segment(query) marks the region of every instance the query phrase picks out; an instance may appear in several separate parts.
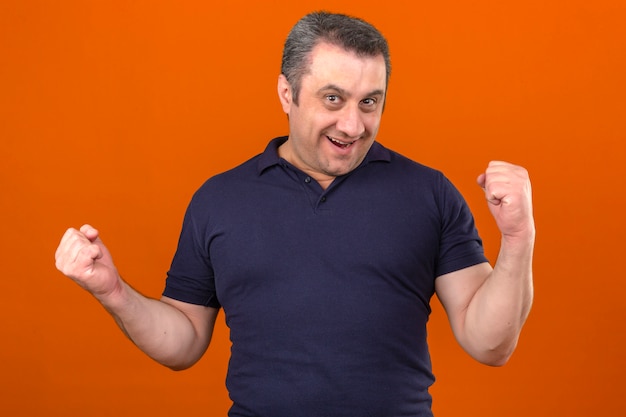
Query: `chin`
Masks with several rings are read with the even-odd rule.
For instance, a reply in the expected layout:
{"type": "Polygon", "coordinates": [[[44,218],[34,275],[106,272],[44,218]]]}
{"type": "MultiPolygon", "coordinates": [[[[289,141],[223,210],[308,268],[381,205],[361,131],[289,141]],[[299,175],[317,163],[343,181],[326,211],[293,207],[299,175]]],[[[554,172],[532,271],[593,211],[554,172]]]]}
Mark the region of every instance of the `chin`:
{"type": "Polygon", "coordinates": [[[358,167],[358,164],[354,165],[346,166],[339,167],[335,167],[334,169],[328,169],[327,172],[328,174],[336,177],[348,174],[358,167]]]}

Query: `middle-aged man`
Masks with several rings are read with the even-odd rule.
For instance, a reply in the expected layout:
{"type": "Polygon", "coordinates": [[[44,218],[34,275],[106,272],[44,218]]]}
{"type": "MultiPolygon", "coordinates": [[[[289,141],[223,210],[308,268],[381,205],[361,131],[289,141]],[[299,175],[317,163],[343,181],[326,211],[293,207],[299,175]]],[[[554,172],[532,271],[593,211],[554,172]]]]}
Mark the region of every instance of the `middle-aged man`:
{"type": "Polygon", "coordinates": [[[429,302],[435,291],[443,304],[458,342],[474,359],[489,365],[503,365],[513,352],[532,302],[532,257],[535,234],[529,177],[525,169],[505,162],[491,162],[478,179],[501,234],[501,249],[494,268],[486,261],[470,210],[459,193],[441,173],[412,161],[375,142],[386,98],[390,67],[387,42],[373,26],[357,18],[321,12],[304,16],[290,32],[284,48],[282,72],[278,79],[278,96],[289,123],[289,136],[272,139],[264,152],[234,169],[209,179],[195,194],[187,210],[177,251],[160,301],[142,296],[122,280],[96,230],[88,225],[67,231],[57,251],[57,267],[98,299],[137,346],[161,364],[181,370],[197,362],[208,347],[219,309],[223,307],[233,346],[226,383],[233,403],[229,416],[313,416],[432,416],[429,388],[433,381],[425,329],[430,312],[429,302]]]}

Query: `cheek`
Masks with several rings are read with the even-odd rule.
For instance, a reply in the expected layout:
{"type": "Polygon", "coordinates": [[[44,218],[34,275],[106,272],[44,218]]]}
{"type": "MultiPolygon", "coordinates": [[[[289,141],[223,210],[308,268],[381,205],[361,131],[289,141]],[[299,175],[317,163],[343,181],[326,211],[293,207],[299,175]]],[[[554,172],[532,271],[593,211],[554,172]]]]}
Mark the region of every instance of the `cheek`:
{"type": "Polygon", "coordinates": [[[330,114],[322,112],[309,114],[307,118],[300,120],[301,124],[299,127],[300,131],[305,132],[311,141],[317,141],[321,136],[325,136],[328,132],[332,132],[333,128],[337,122],[336,117],[330,114]]]}
{"type": "Polygon", "coordinates": [[[363,122],[365,126],[367,131],[371,133],[376,133],[378,129],[380,124],[381,118],[380,114],[376,113],[371,113],[373,114],[368,114],[363,118],[363,122]]]}

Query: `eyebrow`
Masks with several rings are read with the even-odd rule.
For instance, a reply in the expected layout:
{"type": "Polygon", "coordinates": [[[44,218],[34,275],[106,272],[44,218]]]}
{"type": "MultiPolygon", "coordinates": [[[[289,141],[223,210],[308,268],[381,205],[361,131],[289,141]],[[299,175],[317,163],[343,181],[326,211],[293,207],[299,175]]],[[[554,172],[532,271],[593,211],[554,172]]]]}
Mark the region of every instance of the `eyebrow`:
{"type": "MultiPolygon", "coordinates": [[[[322,92],[330,90],[335,91],[345,96],[350,96],[350,93],[346,90],[334,84],[328,84],[318,90],[318,93],[322,93],[322,92]]],[[[369,97],[379,95],[381,96],[384,95],[384,90],[378,89],[377,88],[364,96],[369,97]]]]}

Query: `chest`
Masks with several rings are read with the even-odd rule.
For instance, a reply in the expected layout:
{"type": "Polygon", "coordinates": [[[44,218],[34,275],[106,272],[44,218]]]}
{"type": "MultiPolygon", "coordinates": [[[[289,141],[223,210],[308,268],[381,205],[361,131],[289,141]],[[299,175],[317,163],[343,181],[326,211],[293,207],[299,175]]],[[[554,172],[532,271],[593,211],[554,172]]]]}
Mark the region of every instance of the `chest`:
{"type": "Polygon", "coordinates": [[[265,192],[263,201],[252,207],[233,206],[219,212],[212,222],[209,249],[218,297],[227,313],[232,305],[247,300],[251,302],[286,303],[318,305],[321,310],[333,301],[358,298],[358,303],[375,303],[381,293],[412,303],[419,302],[426,310],[434,288],[434,271],[439,249],[441,221],[432,197],[427,192],[420,195],[406,193],[402,189],[345,187],[326,192],[304,189],[305,182],[303,186],[265,192]]]}

